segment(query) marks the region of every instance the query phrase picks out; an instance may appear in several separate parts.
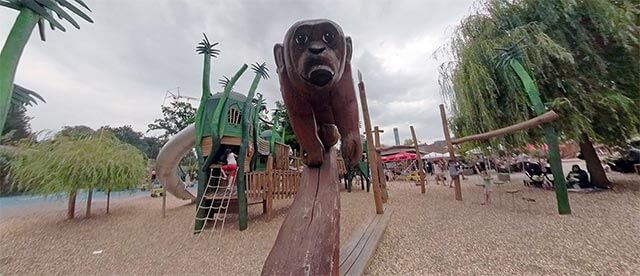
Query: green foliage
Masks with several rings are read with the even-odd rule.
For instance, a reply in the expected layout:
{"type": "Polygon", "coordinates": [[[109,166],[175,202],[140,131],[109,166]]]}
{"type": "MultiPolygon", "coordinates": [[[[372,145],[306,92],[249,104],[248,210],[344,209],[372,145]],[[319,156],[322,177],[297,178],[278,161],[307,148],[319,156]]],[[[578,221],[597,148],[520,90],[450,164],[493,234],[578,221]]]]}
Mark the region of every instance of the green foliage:
{"type": "MultiPolygon", "coordinates": [[[[56,18],[63,19],[67,21],[79,30],[80,27],[76,20],[67,12],[64,10],[66,9],[78,16],[91,23],[94,21],[84,12],[74,5],[70,3],[70,0],[0,0],[0,6],[3,6],[21,11],[24,8],[29,9],[36,13],[40,18],[38,22],[39,28],[40,36],[43,41],[45,40],[45,32],[44,20],[48,21],[52,30],[57,28],[64,32],[66,30],[64,27],[56,18]]],[[[88,11],[92,10],[81,0],[73,0],[88,11]]]]}
{"type": "Polygon", "coordinates": [[[153,130],[165,130],[164,134],[159,137],[162,139],[166,139],[170,136],[174,135],[194,122],[196,109],[188,102],[173,101],[170,106],[163,106],[162,108],[163,118],[155,119],[153,123],[148,125],[149,130],[146,132],[153,130]]]}
{"type": "Polygon", "coordinates": [[[43,102],[47,102],[38,93],[15,84],[13,90],[8,116],[0,136],[3,136],[3,141],[0,141],[0,143],[15,141],[31,136],[31,130],[29,122],[32,118],[26,115],[27,107],[37,105],[39,100],[43,102]]]}
{"type": "Polygon", "coordinates": [[[7,120],[2,131],[2,136],[8,135],[7,142],[14,141],[29,137],[31,133],[30,123],[28,122],[33,118],[26,115],[26,108],[22,107],[18,107],[12,106],[9,110],[7,120]]]}
{"type": "Polygon", "coordinates": [[[14,157],[9,163],[9,168],[11,175],[20,185],[35,193],[48,195],[85,189],[93,189],[98,188],[112,191],[129,189],[138,186],[144,179],[146,172],[146,162],[142,153],[131,145],[123,143],[106,131],[97,131],[90,135],[81,137],[74,137],[58,136],[54,139],[33,143],[22,144],[14,157]]]}
{"type": "Polygon", "coordinates": [[[129,144],[133,146],[141,151],[145,153],[146,157],[150,159],[155,159],[157,156],[162,146],[162,143],[159,138],[155,137],[143,137],[143,133],[134,130],[128,125],[117,127],[104,126],[99,129],[99,131],[102,130],[108,131],[111,133],[122,142],[129,144]]]}
{"type": "Polygon", "coordinates": [[[160,150],[164,144],[164,141],[157,137],[143,137],[143,139],[142,139],[145,144],[145,149],[144,151],[146,155],[149,159],[156,159],[158,154],[160,150]]]}
{"type": "Polygon", "coordinates": [[[90,136],[96,132],[91,128],[87,126],[82,125],[78,125],[76,126],[64,126],[60,131],[55,134],[55,137],[64,137],[77,139],[78,138],[84,138],[90,136]]]}
{"type": "MultiPolygon", "coordinates": [[[[488,0],[477,3],[475,11],[461,22],[455,31],[451,41],[437,53],[438,57],[454,60],[441,65],[440,83],[451,114],[451,129],[456,137],[460,137],[485,132],[523,121],[535,116],[521,82],[516,74],[506,68],[508,60],[516,58],[534,80],[546,106],[560,114],[561,119],[553,125],[564,139],[579,139],[581,133],[586,133],[600,142],[608,144],[619,144],[629,137],[637,133],[640,128],[640,113],[637,108],[640,103],[640,31],[637,20],[640,14],[637,3],[621,1],[584,0],[580,1],[510,0],[488,0]]],[[[490,141],[494,148],[501,144],[511,147],[519,147],[527,143],[540,143],[542,136],[539,128],[490,141]]],[[[471,148],[489,146],[481,143],[466,143],[463,147],[471,148]]]]}

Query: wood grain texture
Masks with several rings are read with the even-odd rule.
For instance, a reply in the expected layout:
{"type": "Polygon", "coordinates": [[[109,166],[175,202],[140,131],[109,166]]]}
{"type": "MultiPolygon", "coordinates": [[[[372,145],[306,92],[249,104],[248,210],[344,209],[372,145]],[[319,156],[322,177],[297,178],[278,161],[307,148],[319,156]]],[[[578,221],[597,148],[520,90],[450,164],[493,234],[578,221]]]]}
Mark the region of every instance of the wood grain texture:
{"type": "Polygon", "coordinates": [[[339,259],[340,204],[339,195],[339,182],[337,172],[337,163],[336,152],[334,148],[324,153],[324,161],[320,167],[315,168],[305,167],[302,173],[302,178],[298,192],[280,229],[274,245],[263,267],[261,275],[338,275],[339,259]]]}
{"type": "Polygon", "coordinates": [[[341,248],[340,255],[340,263],[339,272],[341,276],[346,275],[363,275],[365,270],[374,254],[385,230],[388,224],[393,210],[389,207],[385,207],[383,215],[374,215],[368,222],[353,233],[350,239],[345,246],[341,248]]]}
{"type": "Polygon", "coordinates": [[[487,132],[479,134],[473,135],[468,136],[456,139],[452,139],[451,143],[455,145],[466,142],[473,141],[487,140],[496,137],[503,136],[509,134],[515,133],[519,131],[532,128],[537,127],[546,123],[554,121],[559,119],[559,115],[553,111],[549,111],[543,114],[526,121],[521,122],[510,126],[487,132]]]}

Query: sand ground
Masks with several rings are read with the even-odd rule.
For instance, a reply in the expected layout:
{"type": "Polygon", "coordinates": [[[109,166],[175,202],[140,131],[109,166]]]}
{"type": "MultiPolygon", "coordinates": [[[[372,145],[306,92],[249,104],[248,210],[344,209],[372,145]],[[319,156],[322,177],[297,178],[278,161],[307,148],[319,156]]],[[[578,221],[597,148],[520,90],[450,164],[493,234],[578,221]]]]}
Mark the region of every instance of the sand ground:
{"type": "MultiPolygon", "coordinates": [[[[557,216],[554,192],[522,187],[521,175],[514,175],[513,183],[496,189],[493,205],[480,206],[482,189],[474,184],[479,181],[474,176],[463,182],[463,202],[453,201],[453,189],[429,184],[425,195],[411,182],[390,182],[390,204],[395,212],[366,273],[373,275],[449,275],[453,274],[476,275],[538,275],[561,274],[588,275],[640,275],[640,176],[611,174],[619,184],[615,191],[589,194],[570,194],[573,215],[557,216]],[[514,199],[503,190],[517,188],[521,190],[514,199]],[[528,204],[520,197],[532,198],[536,201],[528,204]]],[[[232,217],[222,236],[205,234],[201,236],[192,236],[194,206],[168,196],[167,218],[161,218],[161,200],[147,197],[136,197],[113,201],[110,215],[104,215],[104,202],[97,201],[93,208],[95,216],[89,219],[64,220],[64,204],[38,206],[3,215],[0,224],[0,275],[130,275],[134,274],[195,275],[258,275],[292,200],[275,201],[276,217],[269,223],[265,222],[259,205],[251,206],[249,229],[240,233],[237,228],[237,220],[232,217]]],[[[342,192],[341,242],[348,240],[351,232],[365,222],[374,211],[372,195],[355,187],[352,193],[342,192]]],[[[82,218],[83,206],[79,204],[77,214],[82,218]]]]}
{"type": "Polygon", "coordinates": [[[492,206],[482,206],[482,188],[474,185],[481,180],[475,175],[463,182],[463,202],[453,201],[453,191],[449,187],[429,185],[425,196],[407,184],[392,185],[390,204],[395,207],[391,220],[367,272],[372,275],[640,275],[640,176],[613,174],[609,176],[618,183],[614,191],[586,194],[569,193],[572,215],[558,215],[555,194],[551,191],[522,187],[523,174],[515,175],[512,183],[495,189],[492,206]],[[516,188],[521,190],[514,198],[503,191],[516,188]],[[535,202],[526,203],[522,197],[532,198],[535,202]]]}
{"type": "MultiPolygon", "coordinates": [[[[156,275],[254,275],[259,274],[292,200],[276,200],[274,206],[275,217],[270,223],[265,223],[261,205],[250,206],[249,228],[243,232],[238,231],[237,217],[230,216],[221,237],[218,232],[208,232],[198,236],[192,235],[194,211],[194,206],[169,196],[167,200],[167,218],[161,218],[161,198],[138,197],[112,202],[110,213],[106,216],[102,201],[93,206],[94,217],[87,219],[65,220],[65,208],[64,204],[50,205],[45,209],[28,209],[3,216],[0,226],[0,275],[131,275],[135,274],[156,275]],[[92,254],[101,249],[101,254],[92,254]]],[[[370,193],[357,189],[350,193],[341,193],[342,212],[341,217],[341,241],[345,242],[353,230],[365,222],[373,212],[373,199],[370,193]]],[[[77,216],[84,216],[84,205],[77,205],[77,216]]]]}

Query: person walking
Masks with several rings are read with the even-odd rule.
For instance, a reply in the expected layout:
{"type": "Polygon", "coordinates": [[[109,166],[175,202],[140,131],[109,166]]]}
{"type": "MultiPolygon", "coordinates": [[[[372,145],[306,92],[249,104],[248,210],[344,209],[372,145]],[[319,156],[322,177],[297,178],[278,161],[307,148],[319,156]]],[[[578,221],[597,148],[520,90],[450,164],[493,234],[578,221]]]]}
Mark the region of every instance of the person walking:
{"type": "Polygon", "coordinates": [[[450,180],[449,187],[452,188],[453,188],[454,181],[457,176],[458,178],[459,172],[459,170],[457,165],[455,161],[451,160],[449,160],[448,165],[448,169],[449,175],[451,179],[450,180]]]}

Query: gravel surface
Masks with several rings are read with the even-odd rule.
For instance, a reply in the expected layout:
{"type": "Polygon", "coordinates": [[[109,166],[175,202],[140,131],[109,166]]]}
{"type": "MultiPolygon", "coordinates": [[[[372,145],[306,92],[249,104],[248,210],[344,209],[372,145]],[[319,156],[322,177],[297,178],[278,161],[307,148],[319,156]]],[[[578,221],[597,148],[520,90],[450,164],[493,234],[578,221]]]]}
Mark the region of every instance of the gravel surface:
{"type": "MultiPolygon", "coordinates": [[[[390,204],[395,207],[392,218],[367,271],[371,275],[588,275],[640,275],[640,176],[611,173],[610,177],[617,183],[613,191],[585,194],[569,193],[573,215],[558,215],[554,192],[522,187],[522,174],[512,175],[512,182],[494,190],[492,206],[482,206],[482,188],[474,185],[480,181],[478,176],[472,176],[463,182],[463,202],[453,200],[453,189],[442,186],[428,185],[426,194],[420,194],[420,189],[410,182],[395,182],[390,184],[390,204]],[[521,190],[514,199],[503,191],[513,187],[521,190]],[[527,204],[522,197],[532,198],[536,201],[527,204]]],[[[436,183],[432,178],[429,183],[436,183]]]]}
{"type": "MultiPolygon", "coordinates": [[[[243,232],[238,231],[237,216],[229,216],[223,235],[205,233],[199,236],[192,235],[194,212],[194,206],[169,196],[167,200],[167,218],[161,218],[161,198],[140,197],[112,202],[109,215],[104,214],[104,202],[97,202],[93,207],[94,217],[87,219],[65,220],[65,204],[51,204],[35,209],[26,208],[22,211],[3,215],[0,224],[0,275],[130,275],[134,274],[171,275],[255,275],[260,273],[263,264],[275,240],[277,233],[292,200],[274,200],[274,219],[269,223],[265,223],[261,205],[249,206],[250,215],[249,228],[243,232]]],[[[341,242],[348,240],[352,231],[367,220],[374,212],[373,196],[356,188],[352,193],[341,192],[342,216],[341,242]]],[[[77,206],[76,215],[84,216],[84,204],[77,206]]]]}
{"type": "MultiPolygon", "coordinates": [[[[492,206],[480,206],[482,188],[474,185],[479,179],[474,176],[463,182],[463,202],[453,201],[453,189],[441,186],[427,185],[427,195],[420,194],[419,187],[407,182],[390,183],[390,205],[394,207],[392,218],[366,273],[373,275],[538,275],[561,274],[586,275],[640,275],[640,176],[610,174],[617,184],[615,191],[587,194],[570,194],[573,215],[557,216],[554,192],[522,187],[521,175],[515,175],[512,183],[496,189],[492,206]],[[522,189],[515,199],[503,191],[512,188],[522,189]],[[532,198],[536,201],[528,204],[520,197],[532,198]]],[[[134,274],[195,275],[258,275],[292,200],[275,200],[275,218],[269,223],[265,222],[259,205],[250,206],[250,222],[247,231],[237,231],[237,218],[231,217],[222,236],[205,234],[200,236],[192,235],[194,207],[169,196],[167,218],[161,219],[161,198],[136,197],[112,201],[111,214],[104,215],[104,201],[95,201],[93,218],[66,221],[64,204],[45,204],[0,216],[0,275],[130,275],[134,274]]],[[[347,242],[352,232],[368,219],[374,212],[372,195],[355,188],[353,193],[342,192],[341,243],[347,242]]],[[[77,206],[77,215],[83,217],[83,204],[77,206]]]]}

